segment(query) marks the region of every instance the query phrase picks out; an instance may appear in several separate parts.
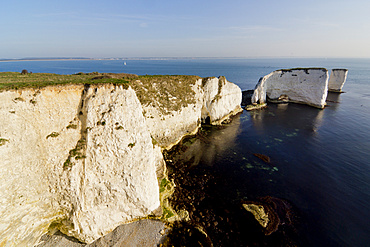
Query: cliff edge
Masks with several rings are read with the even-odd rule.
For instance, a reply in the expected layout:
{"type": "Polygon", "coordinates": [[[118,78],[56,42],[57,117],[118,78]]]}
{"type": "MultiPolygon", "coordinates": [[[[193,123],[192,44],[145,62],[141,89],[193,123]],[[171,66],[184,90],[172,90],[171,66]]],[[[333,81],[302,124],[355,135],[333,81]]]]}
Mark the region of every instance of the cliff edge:
{"type": "MultiPolygon", "coordinates": [[[[84,242],[89,243],[110,232],[119,225],[152,215],[160,205],[158,178],[163,170],[164,162],[161,149],[169,148],[180,140],[185,135],[195,133],[203,120],[218,125],[228,116],[241,111],[241,90],[234,84],[229,82],[224,78],[203,78],[188,76],[149,76],[143,77],[109,74],[105,75],[82,77],[81,82],[62,85],[52,83],[21,86],[14,85],[0,91],[0,154],[2,158],[0,164],[0,220],[0,246],[33,246],[42,235],[51,229],[57,229],[84,242]]],[[[38,74],[24,75],[21,79],[28,77],[37,79],[38,74]]]]}

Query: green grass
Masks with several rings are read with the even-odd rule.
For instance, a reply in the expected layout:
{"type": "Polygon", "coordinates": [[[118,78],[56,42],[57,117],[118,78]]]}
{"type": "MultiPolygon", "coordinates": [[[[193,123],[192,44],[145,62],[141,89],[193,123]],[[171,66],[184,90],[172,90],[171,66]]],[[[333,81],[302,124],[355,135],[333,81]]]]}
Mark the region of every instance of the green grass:
{"type": "Polygon", "coordinates": [[[9,141],[8,139],[0,138],[0,146],[2,146],[6,144],[6,142],[10,142],[9,141]]]}
{"type": "MultiPolygon", "coordinates": [[[[155,107],[164,115],[169,114],[173,111],[176,111],[191,104],[195,103],[194,91],[192,89],[192,85],[194,85],[197,79],[202,79],[198,76],[176,75],[149,75],[139,76],[131,74],[97,73],[99,72],[87,73],[79,73],[72,75],[63,75],[47,73],[40,73],[24,74],[13,72],[0,72],[0,91],[11,90],[17,90],[29,88],[37,89],[42,88],[47,86],[89,84],[89,85],[100,84],[106,84],[123,85],[126,89],[130,85],[135,91],[139,100],[143,106],[150,106],[155,107]]],[[[36,99],[30,103],[37,104],[36,99]]],[[[16,101],[22,101],[22,98],[17,98],[16,101]]]]}
{"type": "Polygon", "coordinates": [[[194,85],[197,79],[201,78],[197,76],[175,75],[147,75],[145,76],[138,76],[131,84],[137,95],[140,101],[143,106],[150,106],[155,107],[163,114],[170,114],[171,111],[176,111],[190,104],[196,103],[195,102],[194,92],[191,86],[194,85]]]}
{"type": "Polygon", "coordinates": [[[130,143],[129,142],[128,147],[133,148],[135,145],[135,143],[130,143]]]}
{"type": "Polygon", "coordinates": [[[48,139],[50,137],[54,138],[60,135],[58,132],[53,132],[45,137],[47,138],[45,139],[48,139]]]}
{"type": "Polygon", "coordinates": [[[174,216],[174,213],[168,208],[164,207],[163,209],[163,213],[162,218],[167,219],[168,219],[174,216]]]}
{"type": "Polygon", "coordinates": [[[130,81],[129,76],[125,76],[125,74],[110,74],[88,73],[82,73],[71,75],[63,75],[47,73],[38,73],[26,74],[22,75],[21,73],[13,72],[0,72],[0,91],[16,89],[31,88],[40,88],[53,85],[83,84],[102,84],[106,83],[119,84],[126,84],[130,81]]]}
{"type": "Polygon", "coordinates": [[[84,153],[86,148],[86,140],[83,138],[81,138],[77,143],[75,148],[69,151],[69,155],[67,159],[64,163],[63,165],[63,169],[68,169],[72,167],[74,165],[73,160],[75,161],[81,159],[85,159],[86,157],[84,153]]]}
{"type": "Polygon", "coordinates": [[[163,191],[170,190],[171,188],[171,182],[166,179],[168,178],[163,178],[160,183],[160,193],[165,192],[163,191]]]}
{"type": "Polygon", "coordinates": [[[70,129],[77,129],[78,128],[77,124],[73,124],[71,123],[65,128],[70,129]]]}

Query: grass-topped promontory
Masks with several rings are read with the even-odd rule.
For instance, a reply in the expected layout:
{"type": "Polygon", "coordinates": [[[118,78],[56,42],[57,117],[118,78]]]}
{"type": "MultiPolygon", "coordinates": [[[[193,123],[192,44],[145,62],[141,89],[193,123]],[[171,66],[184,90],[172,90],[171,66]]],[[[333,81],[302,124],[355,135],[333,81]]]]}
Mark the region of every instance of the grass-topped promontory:
{"type": "Polygon", "coordinates": [[[100,73],[96,72],[90,73],[79,73],[71,75],[63,75],[47,73],[28,73],[24,74],[15,72],[0,72],[0,91],[11,90],[18,90],[30,88],[41,88],[49,86],[64,85],[93,84],[109,84],[131,86],[135,91],[140,101],[143,106],[152,106],[158,108],[164,114],[168,114],[168,111],[175,111],[189,104],[195,103],[194,91],[192,89],[192,85],[194,85],[197,79],[202,79],[198,76],[178,75],[148,75],[140,76],[132,74],[120,73],[100,73]]]}
{"type": "Polygon", "coordinates": [[[96,72],[90,73],[81,73],[70,75],[63,75],[48,73],[33,73],[23,74],[15,72],[0,72],[0,91],[16,89],[15,90],[27,88],[40,88],[48,86],[56,85],[77,84],[98,84],[102,83],[125,84],[129,82],[129,81],[121,75],[115,77],[108,74],[101,74],[96,72]]]}
{"type": "Polygon", "coordinates": [[[177,75],[147,75],[145,76],[139,76],[134,80],[132,81],[131,85],[135,91],[140,101],[143,106],[151,106],[157,108],[163,114],[167,114],[171,111],[176,111],[190,104],[194,104],[196,100],[195,93],[192,89],[192,85],[194,85],[197,79],[201,78],[197,76],[177,75]]]}

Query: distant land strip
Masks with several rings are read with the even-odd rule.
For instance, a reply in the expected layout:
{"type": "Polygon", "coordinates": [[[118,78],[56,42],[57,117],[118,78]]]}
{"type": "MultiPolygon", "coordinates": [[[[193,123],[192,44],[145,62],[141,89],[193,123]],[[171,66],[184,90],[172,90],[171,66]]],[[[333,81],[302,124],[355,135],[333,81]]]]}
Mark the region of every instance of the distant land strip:
{"type": "Polygon", "coordinates": [[[168,60],[187,59],[191,60],[196,59],[244,59],[247,57],[132,57],[110,58],[97,58],[75,57],[35,57],[36,58],[32,57],[28,58],[15,58],[11,59],[5,58],[0,58],[0,62],[24,61],[48,61],[69,60],[168,60]]]}
{"type": "Polygon", "coordinates": [[[47,57],[45,58],[29,58],[5,59],[0,59],[0,62],[20,61],[42,61],[59,60],[120,60],[118,59],[109,58],[105,59],[97,59],[93,58],[75,57],[68,58],[64,57],[53,57],[49,58],[47,57]]]}

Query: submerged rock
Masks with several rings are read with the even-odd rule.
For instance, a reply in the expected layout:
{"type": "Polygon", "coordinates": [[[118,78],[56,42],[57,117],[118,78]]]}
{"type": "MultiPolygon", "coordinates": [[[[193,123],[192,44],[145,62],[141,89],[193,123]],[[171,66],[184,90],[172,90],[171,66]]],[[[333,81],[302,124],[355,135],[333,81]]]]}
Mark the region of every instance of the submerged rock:
{"type": "Polygon", "coordinates": [[[346,69],[332,69],[330,77],[328,84],[328,90],[332,92],[342,92],[342,89],[347,78],[348,70],[346,69]]]}
{"type": "Polygon", "coordinates": [[[245,209],[253,214],[255,218],[264,229],[265,235],[269,235],[278,230],[279,225],[287,225],[289,226],[293,224],[294,212],[293,214],[292,206],[287,201],[282,199],[269,196],[260,198],[258,201],[246,201],[242,203],[242,204],[245,209]]]}
{"type": "Polygon", "coordinates": [[[277,70],[261,78],[256,86],[251,101],[253,105],[258,103],[263,104],[267,100],[275,103],[288,102],[300,103],[310,105],[319,108],[324,108],[328,89],[328,71],[324,68],[298,68],[294,69],[289,69],[277,70]]]}
{"type": "Polygon", "coordinates": [[[267,163],[271,163],[269,162],[271,161],[269,156],[262,154],[254,153],[253,155],[259,158],[265,162],[267,163]]]}
{"type": "Polygon", "coordinates": [[[262,227],[266,228],[270,220],[269,219],[269,215],[265,212],[264,207],[265,206],[260,205],[256,205],[252,203],[250,204],[243,204],[243,206],[247,211],[251,212],[262,227]]]}

